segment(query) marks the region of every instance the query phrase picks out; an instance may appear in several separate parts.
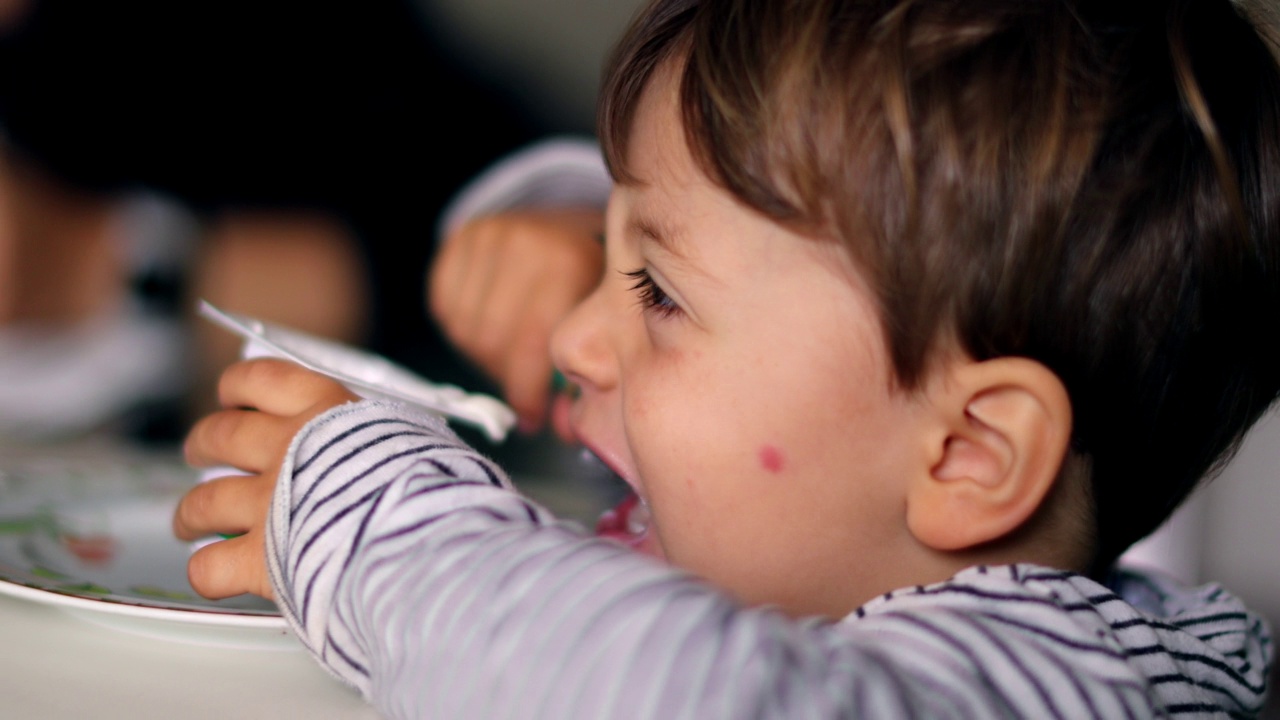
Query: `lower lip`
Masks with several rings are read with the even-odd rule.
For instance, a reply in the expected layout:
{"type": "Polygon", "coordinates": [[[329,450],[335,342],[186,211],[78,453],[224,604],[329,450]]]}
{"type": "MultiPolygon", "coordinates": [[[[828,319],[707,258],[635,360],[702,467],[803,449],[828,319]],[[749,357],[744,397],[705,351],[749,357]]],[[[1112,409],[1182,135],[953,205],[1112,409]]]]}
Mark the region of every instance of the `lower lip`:
{"type": "Polygon", "coordinates": [[[614,508],[602,514],[596,525],[596,535],[613,540],[642,553],[661,559],[664,555],[651,526],[648,516],[648,510],[635,494],[631,494],[614,508]]]}

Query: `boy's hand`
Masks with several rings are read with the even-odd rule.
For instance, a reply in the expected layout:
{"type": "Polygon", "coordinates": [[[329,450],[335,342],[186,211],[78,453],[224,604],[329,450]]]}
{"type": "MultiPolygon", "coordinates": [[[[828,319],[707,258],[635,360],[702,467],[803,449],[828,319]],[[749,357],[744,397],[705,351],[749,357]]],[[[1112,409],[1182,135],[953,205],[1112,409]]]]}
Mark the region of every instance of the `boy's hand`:
{"type": "Polygon", "coordinates": [[[187,569],[192,588],[205,597],[222,598],[249,592],[268,598],[273,597],[266,568],[265,526],[278,473],[293,437],[308,421],[331,408],[360,398],[335,381],[284,360],[258,359],[233,364],[224,373],[219,384],[219,400],[224,409],[198,421],[186,439],[184,450],[187,462],[195,467],[232,466],[249,474],[219,478],[196,486],[183,497],[175,511],[172,527],[177,538],[189,541],[215,533],[234,534],[239,536],[211,544],[192,554],[187,569]]]}
{"type": "Polygon", "coordinates": [[[552,374],[549,345],[554,326],[599,282],[603,269],[603,246],[599,240],[604,220],[601,210],[569,209],[536,209],[510,212],[474,219],[447,237],[429,273],[429,308],[449,339],[501,385],[504,396],[520,417],[520,428],[528,433],[539,429],[547,417],[552,374]]]}

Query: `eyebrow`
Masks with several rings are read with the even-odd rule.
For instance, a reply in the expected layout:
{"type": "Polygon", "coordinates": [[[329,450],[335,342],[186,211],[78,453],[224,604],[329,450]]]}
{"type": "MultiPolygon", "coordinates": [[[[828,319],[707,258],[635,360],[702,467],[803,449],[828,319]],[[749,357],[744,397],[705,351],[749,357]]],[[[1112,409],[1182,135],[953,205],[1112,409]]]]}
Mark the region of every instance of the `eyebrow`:
{"type": "Polygon", "coordinates": [[[685,234],[674,228],[662,226],[648,218],[631,215],[626,224],[626,232],[652,241],[667,253],[677,258],[686,258],[683,248],[688,244],[685,234]]]}

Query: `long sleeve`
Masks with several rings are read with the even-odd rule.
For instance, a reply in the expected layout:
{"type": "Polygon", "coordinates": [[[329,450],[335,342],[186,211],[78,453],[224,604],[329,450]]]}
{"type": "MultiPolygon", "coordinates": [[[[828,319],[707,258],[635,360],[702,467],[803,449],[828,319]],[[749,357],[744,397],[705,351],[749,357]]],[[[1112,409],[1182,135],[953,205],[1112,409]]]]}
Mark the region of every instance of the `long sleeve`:
{"type": "Polygon", "coordinates": [[[492,165],[462,188],[445,209],[437,232],[441,238],[469,219],[514,209],[584,207],[604,209],[613,186],[598,145],[592,139],[570,136],[550,138],[530,145],[492,165]]]}
{"type": "MultiPolygon", "coordinates": [[[[272,580],[282,609],[307,647],[327,669],[359,689],[387,717],[502,718],[1033,717],[1148,717],[1155,702],[1150,683],[1133,665],[1112,630],[1071,583],[1088,581],[1064,574],[1028,579],[1012,573],[975,573],[964,582],[907,590],[902,598],[882,599],[840,623],[792,620],[768,609],[748,609],[686,574],[605,540],[585,536],[515,492],[499,468],[459,441],[438,419],[397,405],[368,401],[336,409],[312,422],[296,437],[274,497],[267,549],[272,580]]],[[[1117,616],[1126,633],[1147,628],[1128,616],[1117,616]]]]}
{"type": "Polygon", "coordinates": [[[829,672],[827,651],[812,629],[767,612],[744,614],[728,600],[680,573],[607,541],[582,537],[573,525],[558,525],[548,513],[512,491],[501,470],[461,443],[440,421],[396,406],[366,402],[333,412],[299,435],[273,504],[268,554],[280,604],[305,645],[328,669],[355,686],[390,717],[742,717],[768,715],[834,716],[838,698],[774,692],[769,685],[780,662],[817,678],[829,672]],[[735,710],[745,704],[758,706],[744,716],[735,710]]]}

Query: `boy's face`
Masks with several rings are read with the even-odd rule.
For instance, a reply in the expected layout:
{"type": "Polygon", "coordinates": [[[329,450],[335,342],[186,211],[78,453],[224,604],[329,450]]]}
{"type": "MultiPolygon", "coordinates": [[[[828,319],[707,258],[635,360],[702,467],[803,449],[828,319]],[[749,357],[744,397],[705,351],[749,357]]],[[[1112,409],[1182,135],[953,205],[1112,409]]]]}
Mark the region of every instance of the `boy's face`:
{"type": "Polygon", "coordinates": [[[653,78],[636,116],[628,165],[641,182],[615,187],[607,214],[607,270],[601,285],[558,329],[552,344],[556,364],[581,389],[571,419],[578,438],[633,487],[652,513],[648,530],[634,533],[636,544],[704,577],[750,604],[775,604],[794,614],[842,615],[884,588],[884,580],[898,572],[894,550],[906,541],[902,485],[905,463],[924,451],[908,430],[919,407],[909,396],[891,391],[890,367],[873,301],[838,246],[793,234],[743,206],[699,171],[687,148],[676,105],[674,80],[669,68],[653,78]]]}

